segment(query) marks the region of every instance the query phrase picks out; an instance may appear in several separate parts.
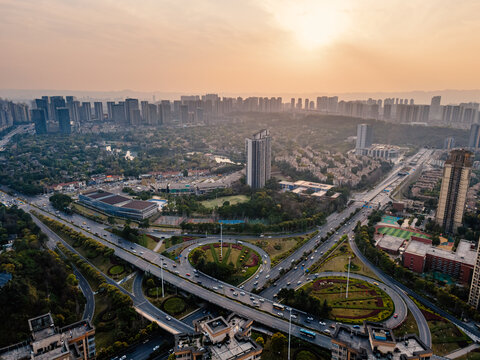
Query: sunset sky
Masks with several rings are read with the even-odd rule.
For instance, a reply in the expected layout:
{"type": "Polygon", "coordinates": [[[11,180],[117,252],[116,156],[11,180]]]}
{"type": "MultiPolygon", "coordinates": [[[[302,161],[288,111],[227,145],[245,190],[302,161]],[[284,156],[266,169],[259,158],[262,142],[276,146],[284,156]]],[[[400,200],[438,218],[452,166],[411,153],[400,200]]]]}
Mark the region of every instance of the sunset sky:
{"type": "Polygon", "coordinates": [[[322,93],[456,89],[474,89],[480,87],[479,57],[480,53],[480,1],[420,0],[264,0],[260,1],[232,0],[0,0],[0,88],[23,89],[42,89],[171,91],[195,93],[216,92],[271,94],[317,92],[322,93]]]}

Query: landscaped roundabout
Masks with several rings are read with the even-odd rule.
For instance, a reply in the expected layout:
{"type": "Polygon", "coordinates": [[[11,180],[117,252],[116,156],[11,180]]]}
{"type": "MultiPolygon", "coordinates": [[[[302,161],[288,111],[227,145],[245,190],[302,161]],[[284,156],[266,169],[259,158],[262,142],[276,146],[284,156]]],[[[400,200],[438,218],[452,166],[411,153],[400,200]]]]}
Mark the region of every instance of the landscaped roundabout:
{"type": "Polygon", "coordinates": [[[379,287],[374,284],[358,279],[349,279],[348,298],[346,292],[347,279],[343,277],[323,277],[305,285],[301,288],[312,297],[316,298],[322,302],[326,300],[331,309],[330,316],[332,320],[348,323],[361,324],[365,320],[370,321],[381,322],[392,316],[394,312],[394,304],[391,298],[379,287]]]}
{"type": "Polygon", "coordinates": [[[190,251],[188,258],[191,265],[200,271],[206,274],[233,285],[237,285],[249,279],[256,272],[262,261],[261,256],[254,250],[246,245],[235,243],[223,243],[222,250],[219,243],[211,243],[206,245],[200,246],[190,251]]]}

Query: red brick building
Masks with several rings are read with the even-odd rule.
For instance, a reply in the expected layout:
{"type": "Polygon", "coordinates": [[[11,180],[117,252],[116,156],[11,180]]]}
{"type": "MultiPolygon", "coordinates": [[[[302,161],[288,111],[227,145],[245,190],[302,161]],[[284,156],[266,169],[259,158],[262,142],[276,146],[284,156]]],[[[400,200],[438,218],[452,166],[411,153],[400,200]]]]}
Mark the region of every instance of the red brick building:
{"type": "Polygon", "coordinates": [[[426,239],[417,240],[419,238],[412,237],[403,254],[403,265],[413,271],[419,273],[431,271],[435,271],[446,274],[457,279],[463,283],[469,283],[472,275],[476,257],[476,251],[473,243],[463,240],[460,241],[455,252],[450,251],[437,248],[431,245],[431,241],[425,241],[426,239]]]}

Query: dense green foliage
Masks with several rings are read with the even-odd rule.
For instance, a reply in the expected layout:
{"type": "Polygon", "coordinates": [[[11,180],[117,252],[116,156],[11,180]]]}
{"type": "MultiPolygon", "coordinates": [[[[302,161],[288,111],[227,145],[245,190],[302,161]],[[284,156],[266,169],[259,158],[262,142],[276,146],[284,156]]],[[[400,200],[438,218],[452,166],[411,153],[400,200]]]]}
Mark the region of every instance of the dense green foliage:
{"type": "Polygon", "coordinates": [[[282,288],[278,294],[278,299],[290,307],[298,309],[303,311],[309,314],[323,318],[328,318],[331,308],[328,304],[326,300],[322,302],[318,299],[302,289],[296,291],[290,288],[282,288]]]}
{"type": "Polygon", "coordinates": [[[5,286],[0,289],[0,321],[2,329],[8,329],[8,331],[0,331],[0,346],[4,346],[25,340],[30,336],[27,319],[49,312],[53,314],[56,325],[64,326],[80,319],[85,300],[81,292],[77,287],[77,280],[70,270],[56,253],[42,249],[46,237],[33,222],[30,216],[21,210],[14,208],[8,209],[0,205],[0,222],[8,232],[8,234],[16,236],[12,251],[3,252],[0,256],[0,271],[5,271],[12,274],[12,278],[5,286]]]}
{"type": "Polygon", "coordinates": [[[53,207],[57,210],[62,211],[67,213],[71,213],[72,212],[69,206],[72,202],[73,201],[71,197],[65,194],[58,193],[53,195],[49,198],[49,200],[52,204],[53,207]]]}

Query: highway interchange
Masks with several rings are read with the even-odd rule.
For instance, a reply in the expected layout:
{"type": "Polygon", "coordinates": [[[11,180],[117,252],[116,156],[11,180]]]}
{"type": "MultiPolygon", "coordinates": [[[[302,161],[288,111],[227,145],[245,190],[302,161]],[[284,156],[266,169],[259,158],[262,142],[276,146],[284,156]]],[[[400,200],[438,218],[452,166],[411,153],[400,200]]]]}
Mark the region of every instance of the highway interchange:
{"type": "MultiPolygon", "coordinates": [[[[299,286],[325,274],[309,274],[304,271],[315,262],[344,235],[348,235],[350,245],[355,253],[383,282],[379,285],[393,298],[398,319],[391,318],[387,320],[387,326],[395,326],[397,321],[402,321],[407,313],[407,307],[412,313],[418,325],[421,339],[431,346],[431,336],[425,319],[415,303],[410,299],[404,286],[384,274],[368,262],[358,250],[353,240],[353,230],[358,221],[365,222],[372,208],[382,207],[390,201],[389,190],[393,189],[406,178],[398,175],[406,162],[410,162],[413,157],[402,163],[398,163],[386,178],[370,191],[355,195],[354,200],[345,210],[330,215],[325,225],[318,228],[319,233],[300,248],[273,268],[270,268],[270,260],[260,268],[256,275],[240,288],[226,284],[195,271],[185,258],[190,250],[201,244],[219,241],[219,236],[200,238],[183,251],[179,264],[137,244],[131,243],[107,232],[104,225],[87,219],[77,214],[70,215],[55,214],[46,197],[25,198],[25,203],[18,204],[27,211],[35,210],[64,223],[114,249],[117,256],[132,264],[137,268],[160,278],[162,274],[161,264],[164,264],[163,277],[165,281],[216,305],[254,319],[265,326],[287,332],[288,326],[289,310],[281,311],[272,308],[274,296],[281,288],[289,286],[299,286]],[[272,286],[268,287],[258,295],[251,294],[255,281],[259,288],[265,285],[269,279],[275,279],[272,286]],[[335,233],[322,243],[320,239],[334,229],[335,233]],[[352,214],[352,218],[346,222],[347,217],[352,214]]],[[[193,328],[173,318],[167,320],[167,315],[151,304],[143,295],[136,280],[132,294],[125,291],[133,299],[136,310],[173,333],[180,332],[191,332],[193,328]]],[[[292,335],[300,337],[300,327],[307,327],[318,331],[318,336],[314,339],[305,339],[324,347],[330,348],[330,337],[320,334],[329,328],[332,323],[321,319],[307,320],[310,316],[292,308],[292,313],[296,314],[296,318],[292,320],[292,335]]],[[[430,159],[431,150],[423,149],[414,157],[418,166],[430,159]]],[[[43,224],[37,221],[42,230],[53,240],[65,243],[54,233],[43,224]]],[[[474,328],[469,327],[453,317],[456,324],[476,335],[474,328]]],[[[238,242],[238,237],[224,236],[223,240],[230,242],[238,242]]],[[[92,309],[84,311],[88,319],[93,313],[92,309]]],[[[83,292],[86,286],[79,276],[80,285],[83,292]]],[[[15,202],[14,198],[10,197],[8,202],[15,202]]]]}

